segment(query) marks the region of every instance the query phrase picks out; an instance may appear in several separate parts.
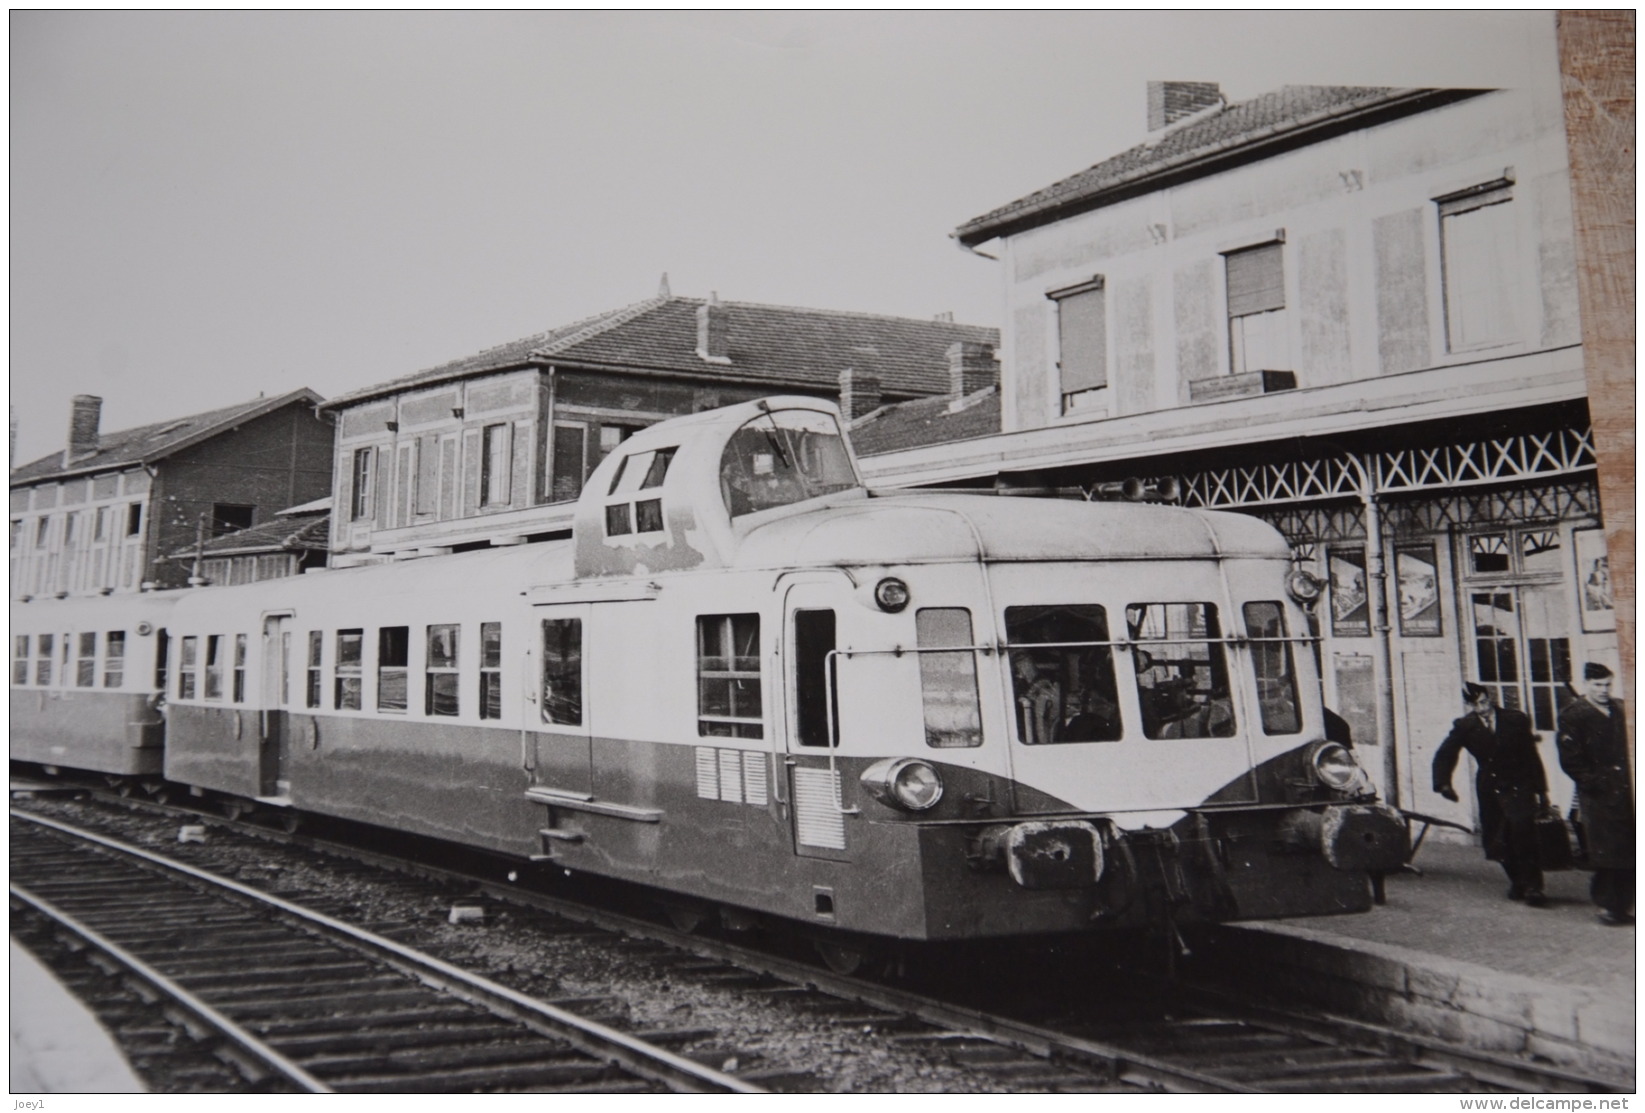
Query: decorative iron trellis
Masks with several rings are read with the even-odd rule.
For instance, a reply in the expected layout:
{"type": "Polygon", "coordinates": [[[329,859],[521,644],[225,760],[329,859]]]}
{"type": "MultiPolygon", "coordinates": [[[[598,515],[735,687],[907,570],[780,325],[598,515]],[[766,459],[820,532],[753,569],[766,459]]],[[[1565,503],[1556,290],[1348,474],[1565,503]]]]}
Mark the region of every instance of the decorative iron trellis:
{"type": "Polygon", "coordinates": [[[1416,491],[1445,490],[1523,480],[1567,476],[1597,468],[1591,429],[1563,429],[1469,442],[1374,453],[1360,461],[1344,456],[1210,470],[1182,477],[1183,505],[1192,507],[1231,508],[1416,491]],[[1363,490],[1367,478],[1372,490],[1363,490]]]}

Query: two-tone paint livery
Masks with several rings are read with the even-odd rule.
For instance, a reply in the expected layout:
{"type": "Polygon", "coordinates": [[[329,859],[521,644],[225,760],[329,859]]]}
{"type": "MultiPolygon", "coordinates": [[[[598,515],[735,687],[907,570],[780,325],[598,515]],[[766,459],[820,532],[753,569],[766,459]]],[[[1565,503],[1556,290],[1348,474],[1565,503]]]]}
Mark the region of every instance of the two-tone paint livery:
{"type": "Polygon", "coordinates": [[[650,886],[680,901],[875,936],[936,940],[1366,910],[1372,875],[1401,864],[1406,834],[1397,814],[1377,804],[1347,749],[1326,740],[1305,614],[1288,592],[1289,552],[1277,532],[1252,518],[1158,506],[931,492],[872,493],[862,488],[833,406],[809,398],[773,398],[665,422],[628,439],[592,474],[576,511],[574,538],[168,595],[167,637],[165,778],[214,793],[410,831],[650,886]]]}

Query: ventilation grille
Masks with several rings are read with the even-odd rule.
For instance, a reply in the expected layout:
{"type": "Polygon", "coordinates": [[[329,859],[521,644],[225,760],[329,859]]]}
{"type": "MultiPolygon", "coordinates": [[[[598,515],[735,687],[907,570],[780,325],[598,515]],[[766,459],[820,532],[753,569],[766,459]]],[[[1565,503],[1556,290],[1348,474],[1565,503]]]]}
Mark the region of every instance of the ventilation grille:
{"type": "Polygon", "coordinates": [[[832,770],[795,768],[793,772],[795,810],[799,841],[802,845],[831,849],[845,849],[844,818],[838,807],[838,773],[832,770]]]}
{"type": "Polygon", "coordinates": [[[769,803],[767,754],[760,752],[699,746],[695,752],[697,794],[699,798],[764,807],[769,803]]]}

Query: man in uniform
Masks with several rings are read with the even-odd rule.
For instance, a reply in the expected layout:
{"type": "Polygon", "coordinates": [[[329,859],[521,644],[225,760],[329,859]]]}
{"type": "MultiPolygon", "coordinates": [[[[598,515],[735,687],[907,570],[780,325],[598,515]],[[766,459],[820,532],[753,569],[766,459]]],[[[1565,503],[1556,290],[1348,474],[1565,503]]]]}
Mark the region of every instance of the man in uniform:
{"type": "Polygon", "coordinates": [[[1590,890],[1602,923],[1615,926],[1632,923],[1635,881],[1634,842],[1634,807],[1624,710],[1621,701],[1611,698],[1612,673],[1605,665],[1591,662],[1584,667],[1584,694],[1561,708],[1558,724],[1558,747],[1561,766],[1576,784],[1578,795],[1577,809],[1583,830],[1590,867],[1595,868],[1590,890]]]}
{"type": "Polygon", "coordinates": [[[1534,824],[1538,809],[1547,804],[1547,780],[1528,717],[1519,711],[1494,706],[1488,689],[1470,682],[1462,691],[1469,713],[1454,721],[1451,731],[1435,753],[1433,764],[1433,790],[1448,800],[1458,800],[1450,781],[1462,750],[1466,749],[1477,762],[1476,791],[1486,858],[1501,863],[1510,881],[1507,897],[1534,907],[1544,907],[1543,876],[1538,860],[1534,824]]]}

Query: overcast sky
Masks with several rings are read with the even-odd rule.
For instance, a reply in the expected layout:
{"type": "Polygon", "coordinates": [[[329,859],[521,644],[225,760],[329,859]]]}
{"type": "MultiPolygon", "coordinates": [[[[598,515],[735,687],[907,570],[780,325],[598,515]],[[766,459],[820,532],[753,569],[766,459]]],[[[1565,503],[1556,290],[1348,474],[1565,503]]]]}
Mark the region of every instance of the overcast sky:
{"type": "Polygon", "coordinates": [[[330,397],[653,295],[666,271],[674,294],[927,317],[950,310],[963,323],[1000,324],[1002,286],[997,263],[962,252],[948,237],[958,224],[1143,140],[1146,80],[1215,80],[1237,101],[1288,83],[1501,86],[1551,62],[1554,20],[1548,12],[1168,14],[1046,13],[170,13],[13,11],[9,16],[11,137],[10,391],[19,464],[63,447],[71,394],[102,395],[104,430],[125,428],[306,386],[330,397]]]}

